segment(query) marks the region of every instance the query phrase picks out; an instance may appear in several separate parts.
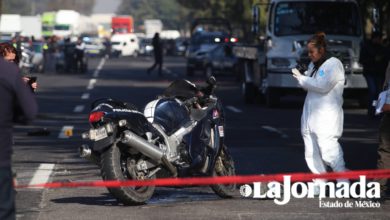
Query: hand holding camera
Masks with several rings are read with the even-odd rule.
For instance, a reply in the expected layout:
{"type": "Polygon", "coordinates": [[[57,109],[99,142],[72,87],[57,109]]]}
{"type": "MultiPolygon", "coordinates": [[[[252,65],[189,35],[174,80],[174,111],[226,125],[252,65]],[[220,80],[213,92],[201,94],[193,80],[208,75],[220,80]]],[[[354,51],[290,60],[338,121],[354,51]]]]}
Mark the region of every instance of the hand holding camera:
{"type": "Polygon", "coordinates": [[[36,90],[38,86],[36,80],[37,82],[37,77],[31,76],[26,76],[28,77],[23,77],[23,80],[26,81],[24,82],[28,84],[32,91],[32,92],[36,92],[34,91],[36,90]]]}
{"type": "Polygon", "coordinates": [[[302,75],[300,71],[296,68],[294,68],[291,70],[293,74],[293,78],[294,77],[297,79],[299,79],[302,75]]]}

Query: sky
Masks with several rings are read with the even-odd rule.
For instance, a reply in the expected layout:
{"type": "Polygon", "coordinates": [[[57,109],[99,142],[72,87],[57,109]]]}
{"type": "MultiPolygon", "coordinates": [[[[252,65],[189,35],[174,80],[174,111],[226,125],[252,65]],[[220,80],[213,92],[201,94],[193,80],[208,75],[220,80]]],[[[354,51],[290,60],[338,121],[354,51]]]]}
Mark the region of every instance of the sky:
{"type": "Polygon", "coordinates": [[[121,2],[121,0],[95,0],[95,5],[93,9],[93,13],[115,13],[117,9],[117,8],[121,2]]]}

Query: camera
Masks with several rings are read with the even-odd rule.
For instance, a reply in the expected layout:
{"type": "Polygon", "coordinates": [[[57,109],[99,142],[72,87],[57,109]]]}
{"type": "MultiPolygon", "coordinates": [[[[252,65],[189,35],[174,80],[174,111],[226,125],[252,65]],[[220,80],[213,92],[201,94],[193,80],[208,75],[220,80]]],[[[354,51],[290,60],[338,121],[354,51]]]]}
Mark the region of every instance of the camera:
{"type": "Polygon", "coordinates": [[[34,91],[34,87],[33,89],[32,84],[36,82],[37,81],[37,77],[33,76],[27,76],[28,80],[27,83],[32,91],[33,93],[34,91]]]}
{"type": "Polygon", "coordinates": [[[296,67],[294,67],[300,71],[298,72],[304,73],[308,68],[307,64],[306,63],[301,61],[300,63],[298,60],[296,67]]]}

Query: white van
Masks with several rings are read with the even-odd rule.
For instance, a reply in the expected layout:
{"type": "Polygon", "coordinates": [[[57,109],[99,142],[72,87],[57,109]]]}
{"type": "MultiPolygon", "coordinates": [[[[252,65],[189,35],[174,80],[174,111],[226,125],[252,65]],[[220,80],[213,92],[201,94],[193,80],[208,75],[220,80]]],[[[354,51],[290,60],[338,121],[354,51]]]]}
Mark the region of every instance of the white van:
{"type": "Polygon", "coordinates": [[[139,49],[139,45],[138,38],[135,34],[129,33],[131,34],[116,34],[111,37],[111,39],[112,49],[114,53],[117,51],[118,55],[125,56],[132,56],[136,57],[138,55],[139,49]]]}

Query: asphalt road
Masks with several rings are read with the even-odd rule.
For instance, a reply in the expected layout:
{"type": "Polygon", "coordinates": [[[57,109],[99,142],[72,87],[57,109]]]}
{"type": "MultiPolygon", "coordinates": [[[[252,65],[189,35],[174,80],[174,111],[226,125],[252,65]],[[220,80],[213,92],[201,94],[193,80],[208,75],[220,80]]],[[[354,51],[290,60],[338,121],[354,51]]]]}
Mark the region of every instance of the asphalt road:
{"type": "MultiPolygon", "coordinates": [[[[103,97],[111,97],[135,104],[141,109],[163,91],[172,80],[185,77],[185,60],[181,57],[165,57],[164,77],[159,77],[155,71],[152,75],[146,75],[146,68],[153,63],[150,57],[104,59],[96,58],[90,60],[88,74],[67,73],[59,74],[52,72],[38,75],[39,89],[36,94],[41,109],[36,121],[31,126],[17,126],[15,130],[15,140],[13,165],[18,175],[17,179],[19,184],[27,184],[47,178],[48,182],[63,181],[79,181],[102,180],[97,166],[79,158],[77,150],[82,143],[80,134],[88,129],[88,113],[90,103],[95,99],[103,97]],[[46,135],[32,136],[27,134],[44,127],[50,132],[46,135]]],[[[182,187],[178,188],[158,188],[150,202],[146,205],[129,207],[120,204],[103,188],[17,189],[17,219],[189,219],[390,219],[390,201],[379,208],[322,208],[318,198],[310,199],[293,199],[287,204],[283,206],[276,205],[273,200],[247,199],[238,194],[235,198],[226,200],[218,198],[208,187],[182,187]]],[[[225,134],[226,142],[232,153],[236,164],[237,174],[271,174],[297,172],[308,172],[304,159],[304,148],[299,129],[303,97],[284,97],[280,108],[268,109],[260,105],[245,105],[241,97],[240,88],[232,76],[217,76],[218,86],[217,94],[225,106],[227,121],[225,134]]],[[[353,100],[345,100],[345,120],[344,133],[341,141],[347,166],[351,170],[372,169],[376,166],[377,133],[379,120],[368,120],[363,109],[359,109],[353,100]]],[[[203,75],[199,73],[189,79],[197,84],[204,81],[203,75]]]]}

